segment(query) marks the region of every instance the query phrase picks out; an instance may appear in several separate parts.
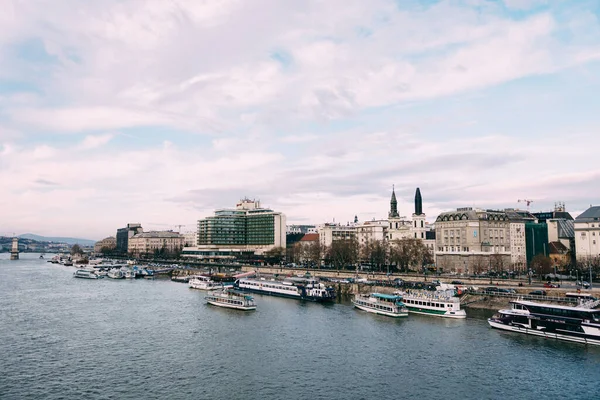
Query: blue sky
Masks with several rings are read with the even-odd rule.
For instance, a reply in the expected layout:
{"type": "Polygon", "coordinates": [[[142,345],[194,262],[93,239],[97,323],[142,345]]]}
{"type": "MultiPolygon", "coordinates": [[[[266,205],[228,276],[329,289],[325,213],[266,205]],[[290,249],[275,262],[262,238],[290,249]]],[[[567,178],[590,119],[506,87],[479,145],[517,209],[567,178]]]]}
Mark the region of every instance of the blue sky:
{"type": "Polygon", "coordinates": [[[547,210],[562,200],[575,215],[600,199],[598,156],[600,116],[600,10],[598,1],[518,0],[406,1],[378,0],[220,1],[110,0],[100,3],[71,0],[19,2],[0,0],[0,63],[0,178],[4,190],[0,200],[0,234],[33,232],[41,234],[103,238],[129,222],[141,222],[147,230],[184,224],[187,231],[216,208],[231,206],[241,197],[261,198],[263,205],[285,212],[290,223],[317,223],[386,217],[392,185],[396,185],[400,212],[409,216],[415,188],[421,186],[427,218],[432,222],[439,212],[466,206],[490,208],[523,207],[517,199],[533,199],[531,210],[547,210]]]}

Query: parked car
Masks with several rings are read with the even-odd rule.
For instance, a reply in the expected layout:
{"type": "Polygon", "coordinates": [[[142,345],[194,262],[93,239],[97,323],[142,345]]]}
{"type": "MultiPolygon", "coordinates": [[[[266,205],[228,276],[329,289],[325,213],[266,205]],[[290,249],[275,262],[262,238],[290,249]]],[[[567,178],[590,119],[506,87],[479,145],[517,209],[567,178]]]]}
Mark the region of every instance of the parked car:
{"type": "Polygon", "coordinates": [[[530,291],[529,295],[544,296],[548,295],[547,294],[547,292],[543,290],[535,290],[531,292],[530,291]]]}
{"type": "Polygon", "coordinates": [[[544,285],[545,288],[559,288],[560,286],[561,285],[550,282],[546,282],[544,285]]]}
{"type": "Polygon", "coordinates": [[[463,285],[463,282],[458,280],[455,280],[451,282],[451,284],[458,285],[463,285]]]}
{"type": "Polygon", "coordinates": [[[496,293],[500,292],[500,289],[497,287],[488,287],[483,290],[484,293],[496,293]]]}

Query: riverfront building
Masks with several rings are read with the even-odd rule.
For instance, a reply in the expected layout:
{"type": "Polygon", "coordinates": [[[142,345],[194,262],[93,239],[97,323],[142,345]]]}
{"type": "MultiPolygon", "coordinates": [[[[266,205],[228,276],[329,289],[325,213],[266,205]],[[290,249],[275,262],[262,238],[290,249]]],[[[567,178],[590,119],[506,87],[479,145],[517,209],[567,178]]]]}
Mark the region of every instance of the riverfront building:
{"type": "Polygon", "coordinates": [[[286,248],[286,218],[284,214],[266,208],[262,208],[259,201],[247,199],[243,199],[237,204],[235,209],[224,209],[216,210],[214,215],[198,221],[197,234],[197,246],[184,249],[183,255],[197,258],[216,259],[245,258],[263,254],[275,248],[286,248]]]}
{"type": "Polygon", "coordinates": [[[118,228],[116,236],[116,250],[118,253],[125,254],[128,252],[128,244],[129,238],[133,237],[136,234],[144,232],[141,224],[137,223],[130,223],[124,228],[118,228]]]}
{"type": "Polygon", "coordinates": [[[100,253],[104,250],[113,251],[116,249],[116,243],[117,245],[116,238],[111,236],[110,236],[99,241],[94,244],[94,252],[96,253],[100,253]]]}
{"type": "Polygon", "coordinates": [[[574,222],[574,226],[576,250],[577,261],[584,262],[590,262],[595,259],[597,261],[600,256],[600,206],[592,206],[577,217],[574,222]]]}
{"type": "Polygon", "coordinates": [[[151,231],[136,234],[128,239],[128,253],[136,257],[158,255],[171,255],[180,252],[184,246],[185,242],[184,236],[171,231],[151,231]]]}

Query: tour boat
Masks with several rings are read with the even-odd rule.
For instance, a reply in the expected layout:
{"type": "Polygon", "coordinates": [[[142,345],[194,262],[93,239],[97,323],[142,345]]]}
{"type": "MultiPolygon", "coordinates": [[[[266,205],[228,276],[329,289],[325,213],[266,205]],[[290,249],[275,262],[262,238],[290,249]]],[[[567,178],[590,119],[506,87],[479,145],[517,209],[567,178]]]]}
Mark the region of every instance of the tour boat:
{"type": "Polygon", "coordinates": [[[460,299],[454,295],[454,290],[429,291],[425,290],[415,290],[411,289],[402,294],[404,304],[411,313],[439,316],[441,317],[450,318],[462,319],[466,318],[466,312],[460,309],[460,299]]]}
{"type": "Polygon", "coordinates": [[[593,309],[580,306],[567,306],[521,300],[510,301],[512,308],[499,310],[497,314],[488,320],[489,325],[493,328],[560,340],[589,344],[600,345],[600,309],[593,309]]]}
{"type": "Polygon", "coordinates": [[[257,293],[303,300],[307,300],[319,302],[330,302],[335,300],[336,296],[334,289],[323,284],[312,278],[288,278],[284,281],[280,281],[259,279],[244,279],[236,280],[234,287],[239,290],[257,293]]]}
{"type": "Polygon", "coordinates": [[[201,275],[189,279],[188,283],[190,288],[202,290],[214,290],[224,288],[223,282],[217,282],[213,281],[210,277],[201,275]]]}
{"type": "Polygon", "coordinates": [[[94,279],[99,279],[99,276],[95,274],[95,272],[89,270],[82,269],[75,271],[73,275],[75,278],[94,279]]]}
{"type": "Polygon", "coordinates": [[[408,310],[402,300],[402,296],[376,293],[372,293],[370,294],[361,294],[355,295],[355,297],[352,301],[355,307],[368,312],[393,317],[408,317],[408,310]]]}
{"type": "Polygon", "coordinates": [[[221,307],[230,308],[247,311],[254,310],[256,309],[256,305],[252,296],[241,293],[231,289],[226,289],[228,290],[215,291],[208,294],[205,298],[208,304],[209,304],[221,307]]]}

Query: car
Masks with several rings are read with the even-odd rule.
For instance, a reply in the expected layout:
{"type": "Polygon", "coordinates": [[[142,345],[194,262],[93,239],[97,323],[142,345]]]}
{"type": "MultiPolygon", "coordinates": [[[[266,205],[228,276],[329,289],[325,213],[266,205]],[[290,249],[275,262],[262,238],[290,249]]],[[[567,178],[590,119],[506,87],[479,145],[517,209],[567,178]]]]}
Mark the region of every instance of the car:
{"type": "Polygon", "coordinates": [[[583,281],[582,284],[583,288],[587,289],[588,287],[589,289],[590,285],[587,281],[583,281]]]}
{"type": "Polygon", "coordinates": [[[452,283],[450,284],[459,285],[463,285],[463,282],[458,280],[454,280],[450,282],[452,283]]]}
{"type": "Polygon", "coordinates": [[[547,292],[543,290],[535,290],[531,292],[530,291],[529,295],[542,296],[546,296],[547,294],[547,292]]]}
{"type": "Polygon", "coordinates": [[[484,293],[496,293],[500,292],[500,289],[496,287],[488,287],[483,290],[484,293]]]}
{"type": "Polygon", "coordinates": [[[546,282],[544,285],[545,288],[559,288],[560,286],[559,284],[555,284],[550,282],[546,282]]]}

